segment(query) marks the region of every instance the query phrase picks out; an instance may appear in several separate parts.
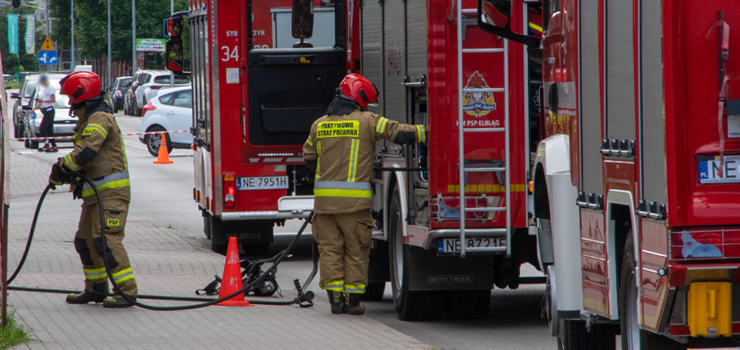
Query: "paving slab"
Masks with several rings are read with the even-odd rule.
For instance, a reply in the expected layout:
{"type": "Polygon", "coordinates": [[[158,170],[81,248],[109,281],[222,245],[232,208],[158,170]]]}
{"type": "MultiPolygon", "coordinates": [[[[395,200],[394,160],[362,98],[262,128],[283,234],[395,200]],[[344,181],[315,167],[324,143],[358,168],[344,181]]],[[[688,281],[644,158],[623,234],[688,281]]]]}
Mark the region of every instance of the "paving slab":
{"type": "MultiPolygon", "coordinates": [[[[331,314],[327,300],[314,284],[317,294],[316,306],[309,308],[295,306],[215,307],[187,311],[158,312],[135,308],[115,310],[105,309],[100,305],[69,305],[64,302],[65,295],[10,291],[8,300],[19,321],[30,329],[34,341],[17,349],[297,349],[428,349],[432,347],[368,317],[331,314]]],[[[130,216],[124,239],[141,294],[154,294],[194,296],[195,289],[202,288],[223,270],[224,257],[207,250],[194,234],[199,228],[187,230],[160,227],[130,216]]],[[[50,214],[40,219],[30,255],[22,272],[13,284],[19,286],[71,289],[81,289],[83,285],[82,266],[72,244],[82,202],[72,200],[67,188],[62,187],[48,195],[43,212],[50,214]]],[[[50,164],[19,153],[11,153],[11,209],[9,227],[9,269],[14,269],[25,246],[34,206],[47,181],[50,164]]],[[[291,300],[295,294],[291,275],[278,273],[278,281],[282,287],[282,295],[268,300],[291,300]]],[[[299,271],[302,280],[310,269],[310,262],[303,258],[289,258],[284,264],[289,272],[299,271]]],[[[141,301],[158,305],[183,305],[180,302],[141,301]]]]}

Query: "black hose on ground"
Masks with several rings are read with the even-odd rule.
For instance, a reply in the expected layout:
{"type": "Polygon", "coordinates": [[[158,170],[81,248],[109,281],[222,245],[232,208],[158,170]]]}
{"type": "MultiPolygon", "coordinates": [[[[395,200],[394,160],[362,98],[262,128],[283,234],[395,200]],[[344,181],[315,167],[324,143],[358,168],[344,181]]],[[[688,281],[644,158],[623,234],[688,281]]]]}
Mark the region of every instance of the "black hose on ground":
{"type": "MultiPolygon", "coordinates": [[[[300,238],[305,229],[312,219],[314,214],[312,210],[296,235],[286,248],[270,259],[273,263],[270,267],[254,280],[244,285],[242,289],[222,298],[205,298],[152,295],[139,295],[138,298],[177,301],[201,301],[203,303],[180,306],[156,306],[140,303],[133,297],[121,292],[108,266],[107,249],[103,249],[103,259],[106,271],[114,291],[118,291],[119,295],[131,304],[150,310],[161,311],[171,311],[195,309],[214,305],[232,298],[249,291],[262,282],[289,254],[295,244],[300,238]]],[[[22,268],[28,255],[42,204],[52,185],[47,185],[37,205],[25,250],[17,268],[8,281],[8,285],[13,281],[22,268]]],[[[100,215],[101,238],[103,246],[107,248],[105,214],[102,197],[92,180],[81,174],[74,174],[80,179],[91,186],[97,198],[100,215]]],[[[310,300],[306,301],[297,298],[293,301],[246,300],[253,304],[276,305],[288,305],[297,304],[303,307],[308,307],[313,305],[310,300]]],[[[41,288],[8,286],[9,290],[37,292],[75,294],[81,293],[81,291],[72,290],[41,288]]],[[[299,297],[303,293],[299,290],[299,297]]]]}

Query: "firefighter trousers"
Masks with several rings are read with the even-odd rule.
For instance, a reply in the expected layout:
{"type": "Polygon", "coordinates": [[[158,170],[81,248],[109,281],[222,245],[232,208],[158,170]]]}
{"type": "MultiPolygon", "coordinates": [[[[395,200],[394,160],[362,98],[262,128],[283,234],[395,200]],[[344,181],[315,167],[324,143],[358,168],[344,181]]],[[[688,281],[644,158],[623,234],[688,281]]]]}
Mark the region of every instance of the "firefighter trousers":
{"type": "Polygon", "coordinates": [[[368,209],[357,212],[345,214],[316,214],[312,222],[313,235],[318,245],[320,256],[320,287],[327,290],[349,293],[364,293],[368,280],[368,274],[369,255],[372,237],[371,226],[376,223],[368,209]]]}
{"type": "MultiPolygon", "coordinates": [[[[85,292],[108,293],[108,278],[103,260],[103,243],[101,238],[99,204],[83,206],[79,227],[74,241],[76,250],[81,259],[85,276],[85,292]]],[[[105,211],[105,221],[107,225],[106,238],[107,247],[105,247],[109,266],[113,278],[122,292],[128,295],[137,296],[137,285],[132,271],[127,253],[122,243],[128,211],[129,204],[126,200],[114,199],[103,199],[103,204],[105,211]]],[[[118,290],[113,293],[119,295],[118,290]]]]}

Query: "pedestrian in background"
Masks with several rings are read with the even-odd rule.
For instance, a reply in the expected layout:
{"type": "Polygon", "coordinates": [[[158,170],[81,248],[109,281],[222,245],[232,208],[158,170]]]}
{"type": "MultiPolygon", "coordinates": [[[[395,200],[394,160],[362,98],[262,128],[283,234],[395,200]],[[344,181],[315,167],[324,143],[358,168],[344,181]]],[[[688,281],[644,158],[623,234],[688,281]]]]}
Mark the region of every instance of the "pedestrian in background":
{"type": "Polygon", "coordinates": [[[36,99],[36,105],[33,111],[40,109],[43,117],[40,126],[40,133],[42,137],[47,137],[43,147],[38,149],[39,152],[58,152],[58,148],[54,139],[54,124],[56,96],[56,89],[50,85],[48,76],[44,74],[40,76],[39,80],[41,87],[41,97],[36,99]]]}

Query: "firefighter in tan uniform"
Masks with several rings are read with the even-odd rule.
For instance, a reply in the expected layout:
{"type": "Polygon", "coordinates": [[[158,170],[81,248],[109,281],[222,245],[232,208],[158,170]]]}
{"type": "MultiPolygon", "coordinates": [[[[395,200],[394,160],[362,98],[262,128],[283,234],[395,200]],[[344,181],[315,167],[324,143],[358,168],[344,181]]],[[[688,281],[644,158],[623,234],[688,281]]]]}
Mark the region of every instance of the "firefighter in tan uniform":
{"type": "Polygon", "coordinates": [[[376,222],[371,216],[372,202],[371,184],[376,140],[384,139],[399,144],[409,144],[426,141],[426,128],[421,125],[410,125],[400,124],[367,111],[368,104],[377,102],[378,91],[372,83],[361,75],[350,74],[340,83],[337,96],[330,106],[326,115],[314,122],[303,148],[305,164],[316,174],[314,190],[315,200],[313,227],[313,234],[320,252],[320,287],[328,291],[332,313],[364,314],[365,306],[359,302],[368,282],[368,269],[371,240],[371,228],[376,222]]]}
{"type": "Polygon", "coordinates": [[[132,305],[120,296],[121,292],[133,297],[137,297],[137,286],[130,265],[127,253],[122,243],[130,199],[130,184],[125,151],[121,131],[108,106],[102,97],[101,82],[96,74],[89,72],[76,72],[65,77],[61,82],[61,92],[70,97],[73,112],[78,118],[76,133],[73,139],[75,145],[74,150],[54,164],[49,181],[54,185],[58,185],[73,177],[73,173],[80,173],[93,180],[102,197],[105,214],[107,247],[102,245],[98,200],[92,187],[86,183],[80,188],[74,188],[75,198],[81,197],[83,201],[81,218],[74,242],[76,250],[81,259],[85,276],[85,288],[83,293],[70,295],[65,300],[72,304],[85,304],[89,302],[103,302],[104,307],[120,308],[132,305]],[[112,275],[121,291],[114,290],[114,297],[108,297],[108,277],[103,260],[103,249],[105,249],[112,275]]]}

